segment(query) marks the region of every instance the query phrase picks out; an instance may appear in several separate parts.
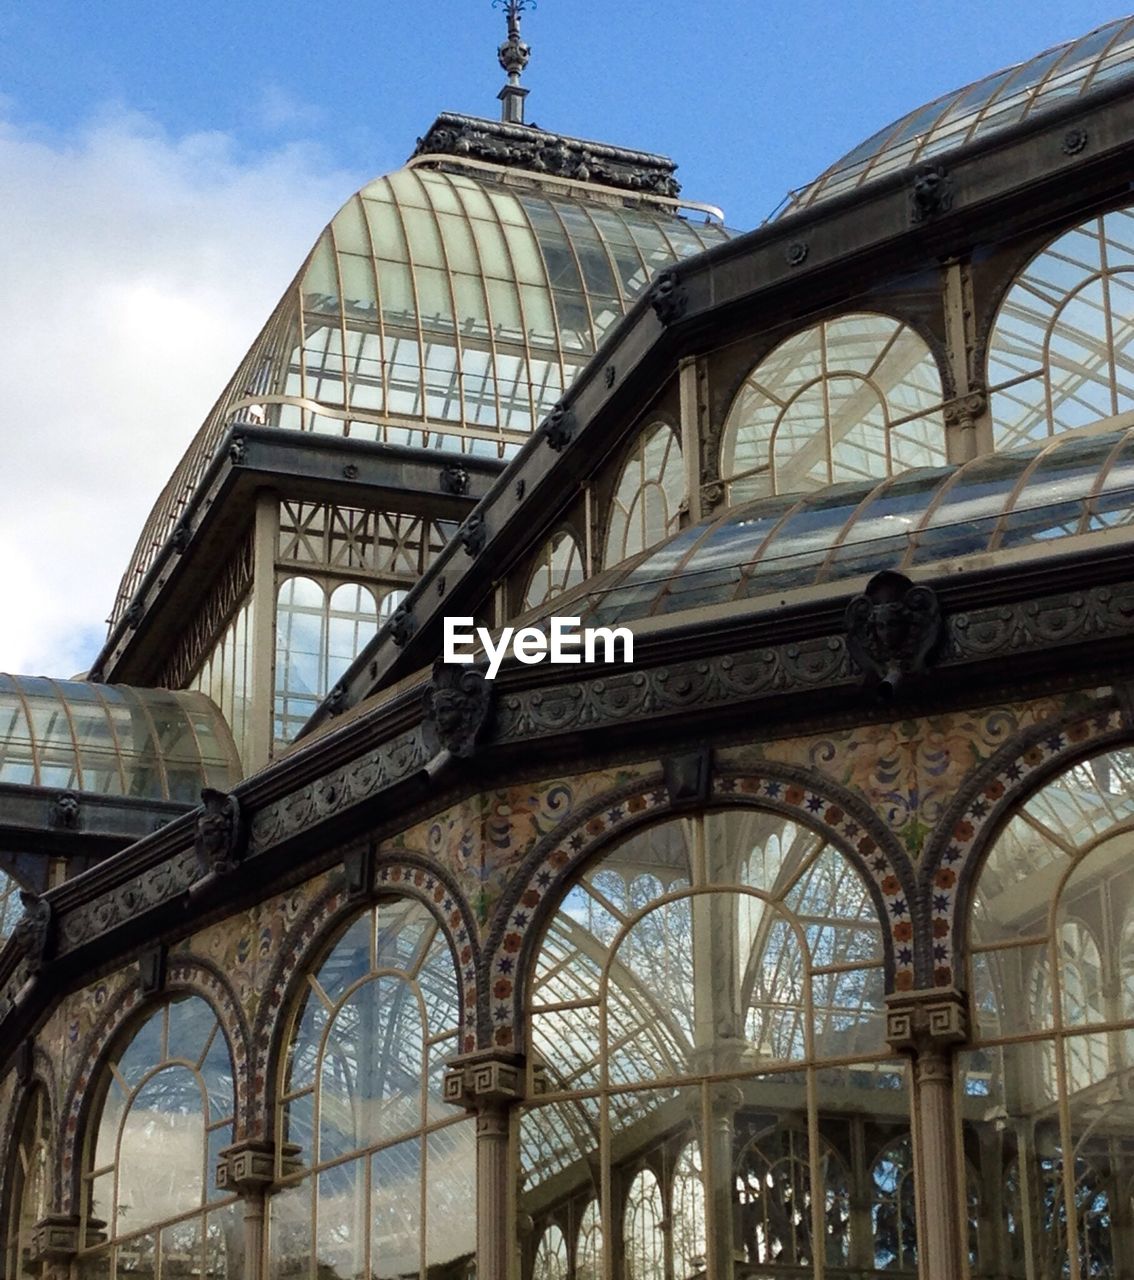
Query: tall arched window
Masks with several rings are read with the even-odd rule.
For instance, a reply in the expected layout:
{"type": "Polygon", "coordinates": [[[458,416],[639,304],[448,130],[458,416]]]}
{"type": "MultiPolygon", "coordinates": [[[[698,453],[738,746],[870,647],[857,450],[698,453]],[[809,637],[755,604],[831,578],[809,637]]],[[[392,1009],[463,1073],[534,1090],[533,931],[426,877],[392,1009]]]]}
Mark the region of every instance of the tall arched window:
{"type": "Polygon", "coordinates": [[[1004,450],[1134,410],[1134,212],[1129,208],[1092,218],[1058,237],[1028,264],[1009,291],[999,311],[989,342],[988,371],[995,446],[1004,450]]]}
{"type": "Polygon", "coordinates": [[[627,1280],[665,1280],[665,1241],[663,1233],[664,1207],[661,1188],[655,1175],[650,1169],[643,1169],[633,1179],[627,1192],[623,1228],[623,1242],[627,1280]]]}
{"type": "Polygon", "coordinates": [[[535,608],[551,600],[582,582],[584,577],[584,568],[582,552],[577,539],[568,529],[560,529],[544,545],[527,584],[523,607],[524,611],[535,608]]]}
{"type": "Polygon", "coordinates": [[[275,683],[275,740],[278,746],[289,743],[357,655],[378,630],[379,611],[372,589],[357,583],[324,584],[307,577],[287,577],[280,583],[277,599],[275,683]]]}
{"type": "Polygon", "coordinates": [[[83,1176],[84,1240],[106,1239],[79,1255],[82,1276],[195,1274],[232,1280],[243,1276],[243,1234],[232,1196],[217,1189],[215,1173],[220,1151],[233,1142],[234,1075],[230,1048],[212,1007],[200,997],[187,995],[154,1008],[103,1069],[98,1102],[86,1137],[83,1176]]]}
{"type": "Polygon", "coordinates": [[[534,1280],[568,1280],[568,1257],[566,1240],[560,1227],[552,1223],[544,1231],[537,1247],[533,1274],[534,1280]]]}
{"type": "Polygon", "coordinates": [[[917,1245],[912,1143],[907,1135],[892,1143],[876,1157],[871,1168],[871,1211],[874,1240],[874,1266],[881,1270],[916,1271],[917,1245]]]}
{"type": "MultiPolygon", "coordinates": [[[[779,1267],[792,1277],[850,1263],[850,1168],[868,1169],[851,1155],[865,1148],[868,1126],[909,1124],[903,1065],[890,1057],[883,1036],[882,932],[872,899],[849,861],[814,832],[773,813],[738,808],[657,823],[624,841],[590,866],[567,892],[541,940],[528,990],[528,1092],[519,1123],[519,1214],[565,1215],[572,1205],[593,1203],[609,1248],[620,1242],[627,1276],[647,1280],[722,1274],[723,1260],[743,1248],[743,1265],[755,1274],[779,1267]]],[[[871,1248],[869,1229],[861,1224],[860,1256],[871,1248]]],[[[859,1200],[871,1201],[864,1181],[859,1200]]]]}
{"type": "Polygon", "coordinates": [[[1120,748],[1070,767],[1021,804],[992,845],[977,880],[970,922],[972,987],[980,1017],[977,1044],[963,1055],[969,1152],[980,1154],[979,1185],[992,1190],[996,1250],[1001,1258],[1018,1260],[1017,1272],[1031,1280],[1056,1276],[1100,1277],[1123,1274],[1134,1265],[1134,1244],[1126,1224],[1134,1178],[1134,1150],[1130,1141],[1134,1087],[1134,1013],[1125,996],[1134,986],[1127,926],[1134,908],[1134,752],[1120,748]]]}
{"type": "MultiPolygon", "coordinates": [[[[778,1126],[749,1140],[735,1161],[741,1227],[746,1258],[759,1263],[798,1266],[813,1264],[816,1256],[809,1135],[791,1126],[778,1126]]],[[[824,1164],[822,1213],[824,1228],[819,1240],[828,1266],[846,1266],[848,1260],[850,1224],[850,1185],[845,1163],[828,1143],[822,1142],[822,1160],[824,1164]]]]}
{"type": "Polygon", "coordinates": [[[749,374],[733,402],[726,421],[722,447],[721,472],[732,504],[768,495],[811,491],[837,482],[884,478],[915,467],[944,465],[946,459],[941,377],[926,341],[906,324],[877,313],[858,313],[823,321],[781,343],[749,374]]]}
{"type": "Polygon", "coordinates": [[[576,1248],[576,1280],[603,1280],[603,1259],[604,1255],[601,1212],[598,1199],[591,1199],[587,1203],[580,1220],[576,1248]]]}
{"type": "Polygon", "coordinates": [[[475,1253],[475,1222],[468,1209],[475,1196],[473,1131],[464,1111],[442,1101],[444,1062],[458,1051],[459,993],[452,951],[432,914],[416,900],[383,901],[353,921],[306,979],[304,993],[292,1017],[280,1102],[279,1129],[296,1148],[302,1171],[285,1177],[289,1188],[272,1198],[272,1276],[400,1278],[463,1275],[459,1270],[475,1253]]]}
{"type": "Polygon", "coordinates": [[[616,488],[609,515],[605,545],[604,566],[610,566],[660,541],[679,527],[681,510],[686,491],[682,457],[676,433],[666,423],[654,423],[642,432],[624,466],[616,488]]]}
{"type": "Polygon", "coordinates": [[[46,1090],[41,1086],[35,1086],[24,1104],[23,1118],[8,1168],[6,1187],[7,1220],[5,1224],[5,1276],[12,1280],[30,1280],[41,1275],[40,1264],[30,1258],[34,1226],[44,1218],[48,1210],[48,1167],[50,1132],[50,1118],[46,1090]]]}

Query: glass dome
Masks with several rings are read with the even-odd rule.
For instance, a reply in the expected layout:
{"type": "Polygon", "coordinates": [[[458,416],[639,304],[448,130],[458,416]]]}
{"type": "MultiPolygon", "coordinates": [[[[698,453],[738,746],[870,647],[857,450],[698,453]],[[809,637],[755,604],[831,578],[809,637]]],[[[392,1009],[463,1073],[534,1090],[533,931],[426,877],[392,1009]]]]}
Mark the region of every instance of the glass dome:
{"type": "Polygon", "coordinates": [[[203,693],[133,688],[0,674],[0,782],[138,798],[198,804],[203,787],[227,789],[243,776],[233,738],[218,708],[203,693]]]}
{"type": "Polygon", "coordinates": [[[1134,429],[1102,435],[1059,438],[1043,447],[984,456],[961,466],[917,469],[875,484],[847,483],[817,493],[757,499],[682,531],[636,558],[610,569],[578,591],[554,598],[554,612],[561,616],[581,616],[583,626],[610,625],[867,575],[886,569],[902,571],[961,557],[1025,547],[1053,547],[1062,539],[1134,524],[1134,429]]]}
{"type": "Polygon", "coordinates": [[[611,326],[626,313],[654,273],[726,239],[730,233],[710,221],[694,222],[678,215],[676,203],[633,201],[597,188],[593,195],[575,183],[571,195],[424,167],[424,159],[372,182],[351,198],[331,221],[191,445],[155,505],[119,589],[111,621],[119,620],[231,424],[240,422],[407,445],[503,456],[517,448],[557,401],[611,326]]]}
{"type": "Polygon", "coordinates": [[[1073,41],[1055,47],[1023,63],[995,73],[961,89],[939,97],[884,128],[836,162],[808,186],[790,194],[777,213],[777,217],[852,190],[893,171],[915,165],[975,139],[995,133],[1074,98],[1085,98],[1134,71],[1134,17],[1109,23],[1073,41]]]}

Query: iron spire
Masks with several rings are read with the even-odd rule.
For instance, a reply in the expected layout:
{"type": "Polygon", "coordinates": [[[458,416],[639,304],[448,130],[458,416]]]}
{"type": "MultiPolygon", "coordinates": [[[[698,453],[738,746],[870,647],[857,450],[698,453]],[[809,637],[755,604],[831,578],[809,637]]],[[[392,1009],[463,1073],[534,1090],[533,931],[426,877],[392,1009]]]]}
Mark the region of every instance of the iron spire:
{"type": "Polygon", "coordinates": [[[507,38],[498,48],[498,61],[509,77],[507,83],[497,95],[502,104],[501,119],[507,123],[524,124],[524,102],[529,90],[520,86],[520,76],[530,60],[531,48],[523,40],[520,32],[521,16],[524,11],[536,9],[536,0],[492,0],[494,8],[503,7],[507,18],[507,38]]]}

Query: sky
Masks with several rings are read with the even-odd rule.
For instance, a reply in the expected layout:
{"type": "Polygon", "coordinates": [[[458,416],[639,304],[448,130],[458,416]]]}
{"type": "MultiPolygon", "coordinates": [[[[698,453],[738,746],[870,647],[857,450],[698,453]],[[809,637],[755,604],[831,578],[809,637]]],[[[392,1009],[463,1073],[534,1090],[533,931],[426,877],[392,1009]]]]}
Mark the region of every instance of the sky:
{"type": "MultiPolygon", "coordinates": [[[[85,669],[101,646],[119,578],[158,491],[325,224],[363,182],[402,163],[440,110],[495,116],[503,77],[494,57],[505,23],[487,0],[356,0],[338,7],[287,0],[11,0],[0,4],[0,491],[0,670],[68,677],[85,669]]],[[[534,54],[526,75],[528,120],[545,128],[672,155],[688,198],[722,206],[732,227],[756,227],[783,199],[876,130],[925,101],[1123,15],[1125,10],[1089,0],[903,0],[723,0],[699,4],[669,0],[539,0],[522,27],[534,54]]]]}

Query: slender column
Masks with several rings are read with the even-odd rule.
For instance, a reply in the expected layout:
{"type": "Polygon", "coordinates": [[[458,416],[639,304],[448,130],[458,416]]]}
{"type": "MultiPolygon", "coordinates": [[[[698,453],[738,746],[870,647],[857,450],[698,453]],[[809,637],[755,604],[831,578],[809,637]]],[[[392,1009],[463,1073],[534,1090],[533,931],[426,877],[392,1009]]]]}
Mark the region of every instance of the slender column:
{"type": "Polygon", "coordinates": [[[960,1123],[956,1105],[954,1083],[954,1046],[968,1039],[966,1003],[960,993],[946,988],[903,993],[888,998],[887,1037],[893,1049],[913,1055],[914,1150],[920,1280],[955,1280],[962,1275],[966,1243],[966,1198],[960,1142],[960,1123]]]}
{"type": "MultiPolygon", "coordinates": [[[[216,1184],[219,1189],[235,1191],[243,1202],[242,1242],[244,1280],[267,1280],[266,1256],[267,1252],[266,1212],[267,1197],[272,1192],[277,1176],[277,1150],[274,1141],[247,1139],[220,1151],[216,1172],[216,1184]]],[[[285,1174],[297,1171],[299,1147],[289,1142],[281,1145],[281,1172],[285,1174]]]]}
{"type": "Polygon", "coordinates": [[[701,438],[698,405],[698,363],[696,357],[686,357],[680,362],[679,377],[680,434],[689,522],[696,523],[701,517],[701,438]]]}
{"type": "Polygon", "coordinates": [[[511,1109],[522,1099],[524,1074],[520,1056],[489,1050],[464,1055],[450,1060],[444,1082],[445,1100],[476,1113],[477,1189],[477,1276],[502,1280],[509,1275],[510,1260],[514,1248],[509,1225],[509,1144],[511,1109]]]}
{"type": "Polygon", "coordinates": [[[275,657],[275,564],[279,530],[279,497],[273,491],[261,491],[257,497],[254,526],[252,599],[248,641],[251,650],[250,683],[247,713],[251,719],[248,759],[243,761],[246,775],[266,765],[270,757],[274,722],[273,668],[275,657]]]}

